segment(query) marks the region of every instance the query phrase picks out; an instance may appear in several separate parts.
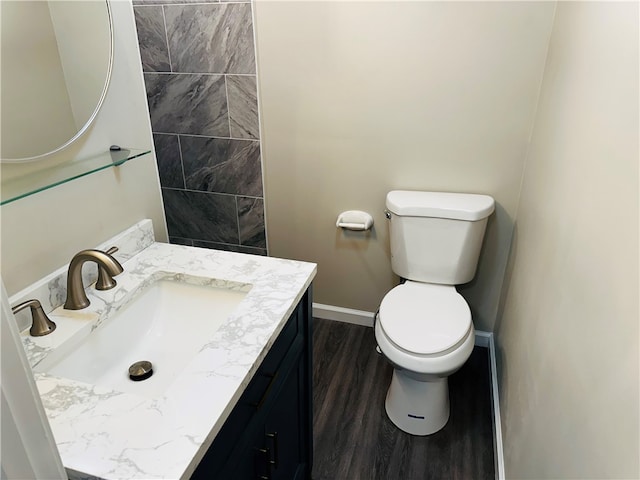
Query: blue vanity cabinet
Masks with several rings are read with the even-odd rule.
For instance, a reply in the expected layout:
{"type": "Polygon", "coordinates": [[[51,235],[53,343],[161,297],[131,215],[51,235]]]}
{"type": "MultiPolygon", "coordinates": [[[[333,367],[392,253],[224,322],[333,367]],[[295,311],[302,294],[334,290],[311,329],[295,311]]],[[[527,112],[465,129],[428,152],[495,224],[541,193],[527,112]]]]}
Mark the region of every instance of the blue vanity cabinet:
{"type": "Polygon", "coordinates": [[[192,479],[241,480],[299,480],[311,478],[312,453],[312,441],[311,296],[310,288],[305,294],[280,334],[211,446],[193,474],[192,479]]]}

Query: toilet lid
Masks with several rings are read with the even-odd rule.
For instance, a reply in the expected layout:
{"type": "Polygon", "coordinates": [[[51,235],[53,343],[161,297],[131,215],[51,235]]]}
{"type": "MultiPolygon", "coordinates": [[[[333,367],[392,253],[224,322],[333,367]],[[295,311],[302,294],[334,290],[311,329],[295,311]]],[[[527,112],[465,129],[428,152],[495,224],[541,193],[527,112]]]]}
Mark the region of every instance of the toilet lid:
{"type": "Polygon", "coordinates": [[[453,347],[465,337],[471,326],[471,312],[464,298],[451,286],[418,283],[409,281],[392,289],[382,300],[378,320],[388,337],[401,348],[417,354],[435,354],[453,347]]]}

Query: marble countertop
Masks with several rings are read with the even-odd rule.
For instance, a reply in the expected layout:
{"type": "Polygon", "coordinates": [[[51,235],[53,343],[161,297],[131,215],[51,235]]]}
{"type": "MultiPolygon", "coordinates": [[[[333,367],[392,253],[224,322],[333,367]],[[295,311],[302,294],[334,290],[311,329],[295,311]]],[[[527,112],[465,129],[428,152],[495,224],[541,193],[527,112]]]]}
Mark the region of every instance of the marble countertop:
{"type": "Polygon", "coordinates": [[[250,284],[251,288],[238,307],[162,395],[153,399],[35,372],[36,382],[64,464],[71,478],[134,479],[168,479],[189,478],[228,416],[315,275],[316,264],[153,242],[123,263],[125,272],[116,277],[118,284],[113,290],[98,291],[91,287],[86,289],[91,305],[82,311],[71,312],[58,307],[49,314],[59,325],[58,330],[45,337],[34,338],[24,335],[23,340],[29,361],[35,367],[62,342],[71,329],[59,326],[68,320],[72,324],[88,323],[93,328],[103,322],[108,322],[110,314],[126,305],[149,281],[152,276],[181,274],[210,279],[215,286],[250,284]]]}

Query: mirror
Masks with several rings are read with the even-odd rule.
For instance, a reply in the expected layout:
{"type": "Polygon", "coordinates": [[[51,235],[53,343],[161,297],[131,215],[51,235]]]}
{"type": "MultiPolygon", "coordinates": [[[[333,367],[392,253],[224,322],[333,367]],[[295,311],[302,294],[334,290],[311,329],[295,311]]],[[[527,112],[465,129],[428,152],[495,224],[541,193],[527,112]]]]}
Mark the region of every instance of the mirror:
{"type": "Polygon", "coordinates": [[[86,0],[82,1],[2,0],[0,4],[1,13],[0,34],[0,95],[2,100],[0,142],[0,161],[9,163],[34,160],[63,149],[77,139],[88,127],[96,115],[105,96],[110,76],[113,52],[113,37],[110,11],[107,1],[86,0]]]}

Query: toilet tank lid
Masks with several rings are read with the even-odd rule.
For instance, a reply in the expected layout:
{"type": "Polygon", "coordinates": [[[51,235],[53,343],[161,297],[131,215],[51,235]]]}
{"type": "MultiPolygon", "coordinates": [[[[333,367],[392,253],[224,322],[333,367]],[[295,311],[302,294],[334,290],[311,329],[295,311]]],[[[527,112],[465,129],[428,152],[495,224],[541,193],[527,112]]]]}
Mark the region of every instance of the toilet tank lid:
{"type": "Polygon", "coordinates": [[[412,216],[442,218],[472,221],[482,220],[490,215],[495,210],[495,203],[493,198],[488,195],[457,193],[412,191],[396,190],[388,193],[386,199],[386,209],[399,216],[412,216]]]}

